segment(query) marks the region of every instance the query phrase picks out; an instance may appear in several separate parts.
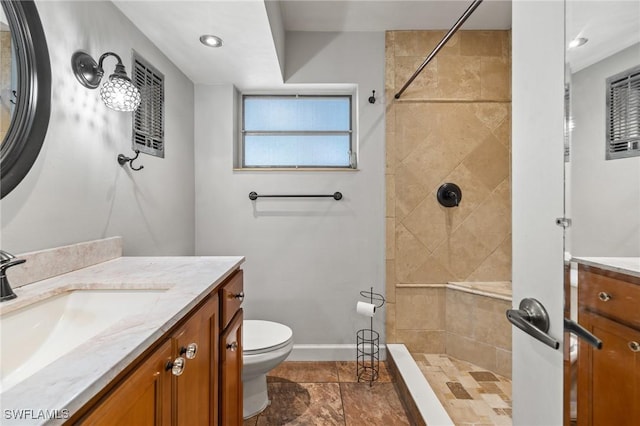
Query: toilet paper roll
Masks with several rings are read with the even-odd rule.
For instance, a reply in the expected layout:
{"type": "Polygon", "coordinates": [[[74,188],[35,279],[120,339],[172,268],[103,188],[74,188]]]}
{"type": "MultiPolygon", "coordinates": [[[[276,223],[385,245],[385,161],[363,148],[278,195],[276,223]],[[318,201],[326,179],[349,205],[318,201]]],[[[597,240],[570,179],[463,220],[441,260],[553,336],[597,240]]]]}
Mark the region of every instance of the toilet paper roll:
{"type": "Polygon", "coordinates": [[[356,310],[358,314],[369,317],[373,317],[375,313],[377,307],[373,304],[368,303],[359,301],[357,304],[356,310]]]}

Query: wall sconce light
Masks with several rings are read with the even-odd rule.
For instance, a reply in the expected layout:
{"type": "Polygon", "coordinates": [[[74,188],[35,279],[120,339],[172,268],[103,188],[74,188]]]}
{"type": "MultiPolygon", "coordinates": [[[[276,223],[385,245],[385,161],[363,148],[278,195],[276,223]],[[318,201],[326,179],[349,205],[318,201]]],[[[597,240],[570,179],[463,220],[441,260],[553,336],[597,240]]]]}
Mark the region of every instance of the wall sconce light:
{"type": "Polygon", "coordinates": [[[89,54],[81,51],[77,51],[72,56],[71,62],[74,73],[79,82],[85,87],[92,89],[96,89],[99,85],[104,74],[103,63],[104,59],[109,56],[113,56],[118,60],[114,72],[102,86],[100,92],[101,97],[106,106],[114,110],[128,112],[135,111],[139,105],[141,100],[140,92],[127,76],[125,68],[119,56],[112,52],[107,52],[102,55],[97,63],[89,54]]]}

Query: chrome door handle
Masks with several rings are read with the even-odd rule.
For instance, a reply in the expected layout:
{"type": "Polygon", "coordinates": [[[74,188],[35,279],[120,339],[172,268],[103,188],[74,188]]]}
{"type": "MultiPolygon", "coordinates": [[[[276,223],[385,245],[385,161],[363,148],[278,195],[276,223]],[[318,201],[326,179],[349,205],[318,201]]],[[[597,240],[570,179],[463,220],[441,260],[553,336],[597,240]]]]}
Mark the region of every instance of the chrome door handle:
{"type": "Polygon", "coordinates": [[[586,329],[576,322],[568,318],[564,318],[564,330],[574,334],[578,337],[584,340],[589,344],[595,348],[599,350],[602,348],[602,341],[586,329]]]}
{"type": "Polygon", "coordinates": [[[559,349],[559,341],[555,339],[547,334],[550,326],[549,321],[549,317],[543,305],[535,299],[531,298],[524,298],[519,305],[519,309],[510,309],[506,311],[507,319],[514,325],[523,331],[545,344],[555,349],[559,349]]]}

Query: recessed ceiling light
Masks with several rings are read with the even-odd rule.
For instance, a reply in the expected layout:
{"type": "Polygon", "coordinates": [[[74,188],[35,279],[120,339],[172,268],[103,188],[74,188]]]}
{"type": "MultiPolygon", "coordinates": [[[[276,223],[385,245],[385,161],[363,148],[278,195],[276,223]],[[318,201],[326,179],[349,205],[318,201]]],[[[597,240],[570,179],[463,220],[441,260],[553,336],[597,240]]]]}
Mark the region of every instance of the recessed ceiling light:
{"type": "Polygon", "coordinates": [[[569,43],[569,46],[568,46],[570,49],[575,48],[582,46],[588,42],[588,39],[583,37],[577,37],[569,43]]]}
{"type": "Polygon", "coordinates": [[[199,38],[201,43],[209,47],[221,47],[223,43],[222,39],[216,36],[212,35],[203,35],[199,38]]]}

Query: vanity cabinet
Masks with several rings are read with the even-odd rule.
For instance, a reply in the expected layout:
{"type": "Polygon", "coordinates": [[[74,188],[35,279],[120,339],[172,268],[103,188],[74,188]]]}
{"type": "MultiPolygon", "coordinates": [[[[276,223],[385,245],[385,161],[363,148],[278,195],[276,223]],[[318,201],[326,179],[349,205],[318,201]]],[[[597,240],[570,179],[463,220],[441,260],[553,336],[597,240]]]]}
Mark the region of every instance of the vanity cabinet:
{"type": "Polygon", "coordinates": [[[230,280],[221,290],[221,308],[222,330],[220,338],[220,348],[221,352],[220,361],[220,422],[221,426],[232,425],[241,425],[243,421],[242,359],[242,333],[243,311],[240,306],[244,297],[242,276],[241,275],[230,280]]]}
{"type": "Polygon", "coordinates": [[[242,344],[242,310],[240,306],[243,297],[237,296],[242,290],[242,271],[238,270],[186,316],[163,337],[151,352],[143,355],[119,376],[114,384],[83,410],[79,419],[71,419],[71,423],[86,425],[205,425],[242,426],[242,344]],[[224,319],[220,312],[230,313],[234,316],[229,322],[224,319]],[[236,308],[231,312],[225,303],[232,303],[236,308]]]}
{"type": "Polygon", "coordinates": [[[578,369],[578,426],[614,425],[619,426],[638,424],[640,417],[640,310],[637,305],[640,300],[640,278],[580,264],[579,269],[578,308],[579,323],[603,341],[602,350],[597,350],[581,341],[579,346],[578,369]]]}

